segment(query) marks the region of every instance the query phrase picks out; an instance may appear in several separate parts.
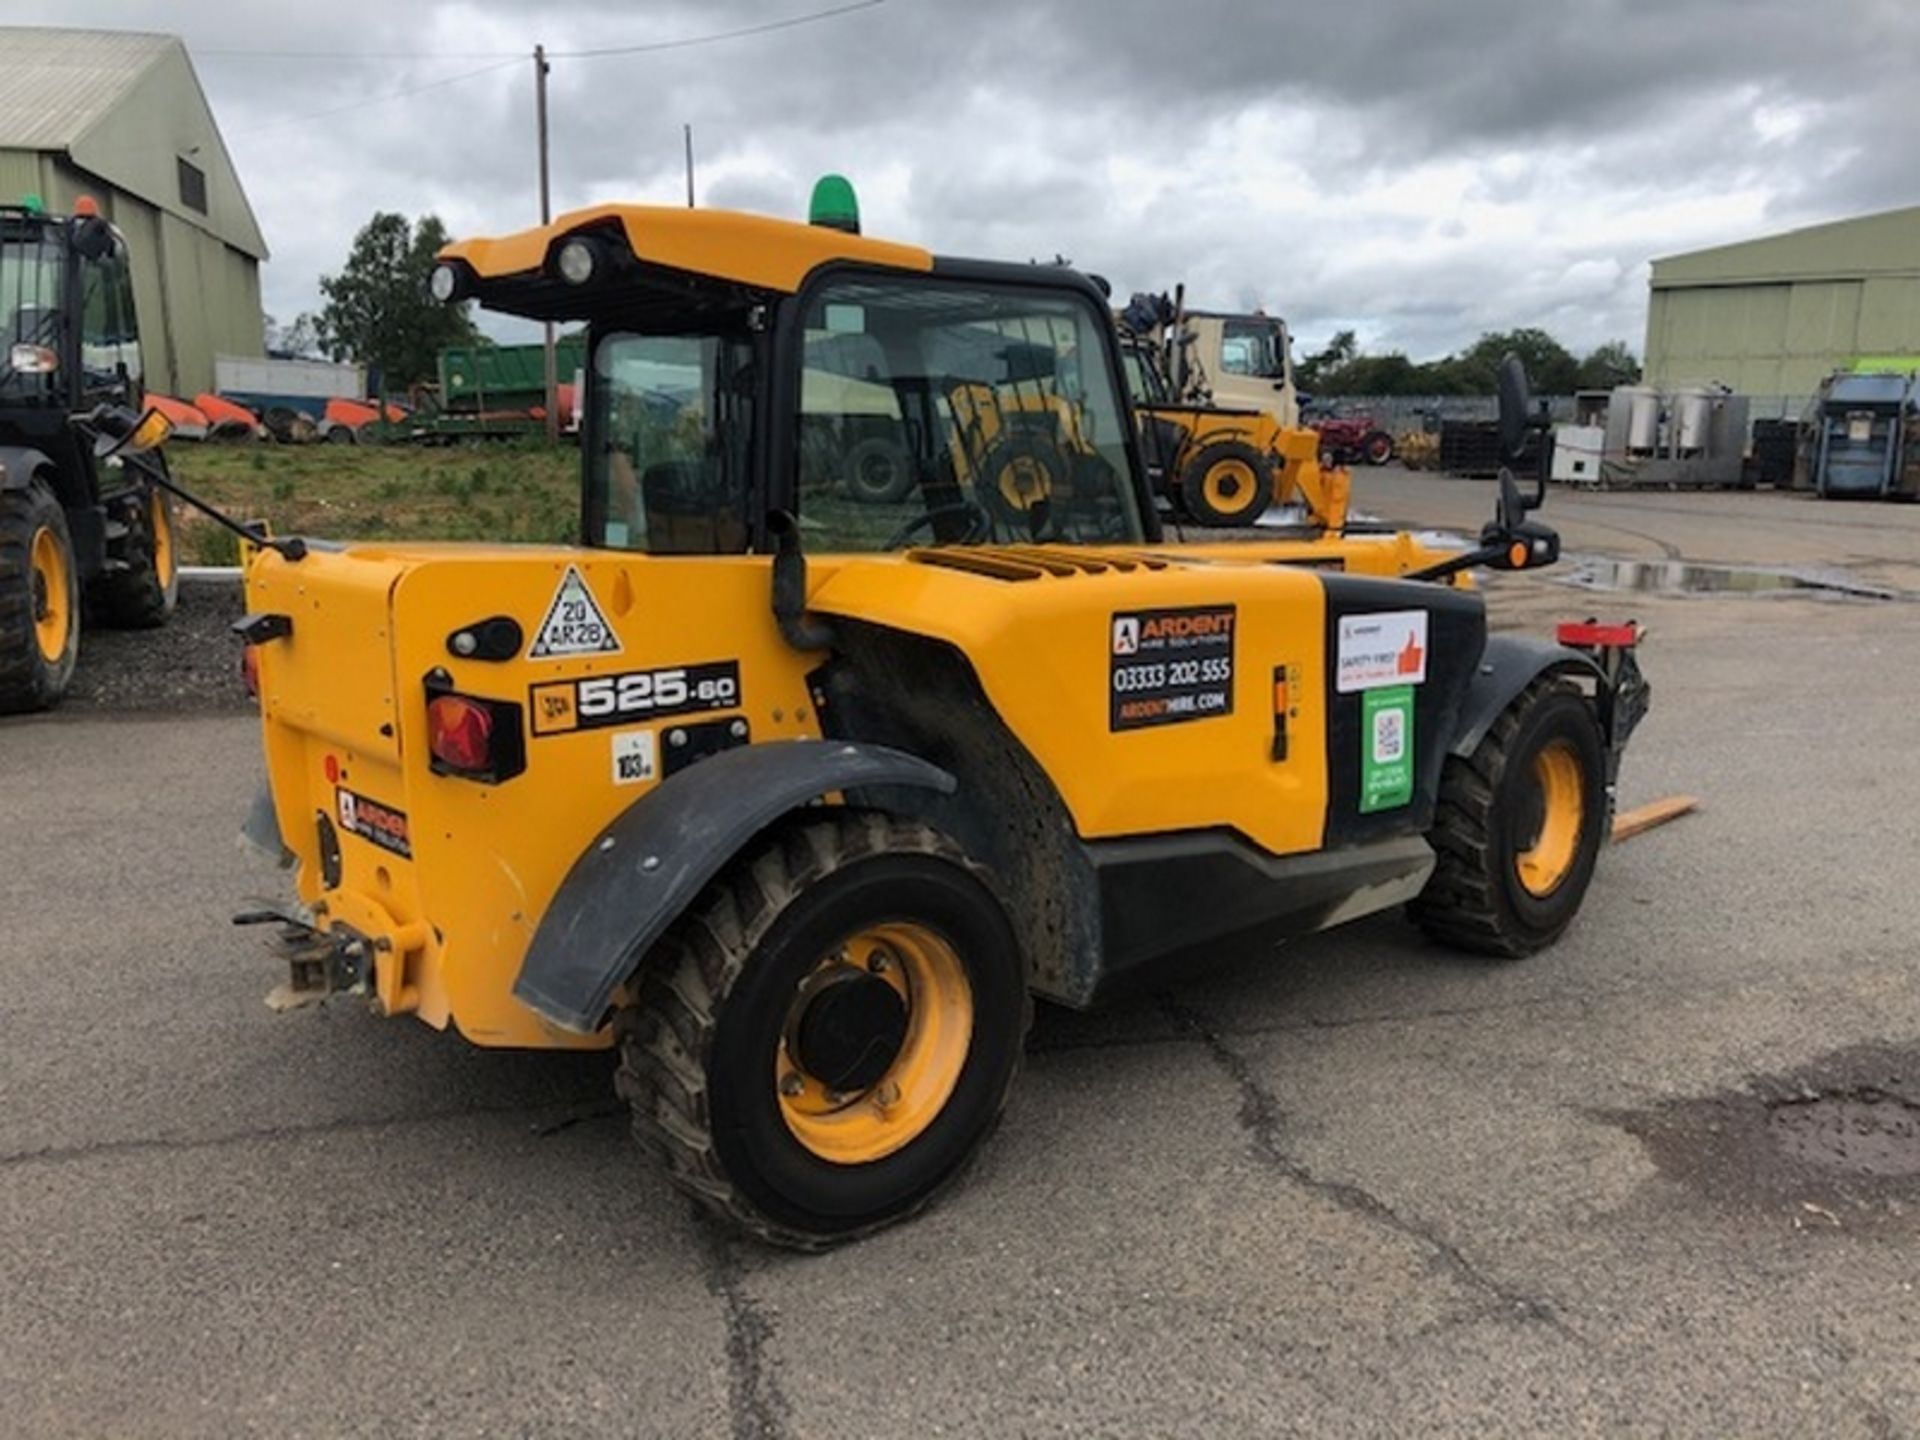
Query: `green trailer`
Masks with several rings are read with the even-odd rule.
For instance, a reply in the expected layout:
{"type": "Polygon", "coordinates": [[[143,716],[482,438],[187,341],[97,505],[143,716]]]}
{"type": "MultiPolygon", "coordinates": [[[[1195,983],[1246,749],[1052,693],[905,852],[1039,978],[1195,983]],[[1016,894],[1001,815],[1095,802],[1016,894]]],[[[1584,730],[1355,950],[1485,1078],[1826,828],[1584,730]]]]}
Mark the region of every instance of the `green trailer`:
{"type": "MultiPolygon", "coordinates": [[[[543,344],[450,346],[439,353],[437,396],[417,408],[406,421],[382,430],[379,439],[429,441],[465,438],[500,438],[544,433],[545,371],[543,344]]],[[[560,392],[560,421],[563,432],[573,430],[573,382],[587,362],[584,337],[570,336],[557,341],[555,372],[560,392]]]]}

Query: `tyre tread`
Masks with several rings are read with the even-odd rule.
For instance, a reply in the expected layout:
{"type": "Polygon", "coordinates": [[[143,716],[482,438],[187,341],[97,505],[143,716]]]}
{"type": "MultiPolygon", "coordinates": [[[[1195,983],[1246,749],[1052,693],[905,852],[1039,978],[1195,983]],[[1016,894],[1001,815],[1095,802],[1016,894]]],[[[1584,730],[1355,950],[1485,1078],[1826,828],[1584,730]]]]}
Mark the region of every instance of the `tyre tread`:
{"type": "Polygon", "coordinates": [[[1501,904],[1494,861],[1493,815],[1500,783],[1506,772],[1525,714],[1555,693],[1582,698],[1579,688],[1564,678],[1549,675],[1534,680],[1498,717],[1469,757],[1448,756],[1443,770],[1434,823],[1428,837],[1436,852],[1436,868],[1422,892],[1408,907],[1409,916],[1430,939],[1454,948],[1502,959],[1519,959],[1536,952],[1545,942],[1518,928],[1501,904]]]}
{"type": "MultiPolygon", "coordinates": [[[[986,872],[949,840],[926,825],[874,813],[856,812],[783,826],[758,852],[724,872],[668,933],[643,971],[633,1002],[617,1011],[614,1024],[620,1057],[615,1089],[630,1105],[635,1139],[664,1161],[669,1181],[704,1208],[764,1242],[814,1252],[846,1243],[915,1215],[947,1188],[967,1166],[963,1163],[907,1209],[859,1230],[825,1236],[779,1224],[762,1213],[728,1177],[713,1143],[705,1074],[719,1014],[768,929],[803,890],[853,861],[884,853],[918,853],[948,860],[986,881],[986,872]]],[[[994,1122],[1003,1109],[1019,1066],[1017,1059],[996,1104],[994,1122]]],[[[1031,999],[1023,995],[1022,1035],[1031,1019],[1031,999]]]]}

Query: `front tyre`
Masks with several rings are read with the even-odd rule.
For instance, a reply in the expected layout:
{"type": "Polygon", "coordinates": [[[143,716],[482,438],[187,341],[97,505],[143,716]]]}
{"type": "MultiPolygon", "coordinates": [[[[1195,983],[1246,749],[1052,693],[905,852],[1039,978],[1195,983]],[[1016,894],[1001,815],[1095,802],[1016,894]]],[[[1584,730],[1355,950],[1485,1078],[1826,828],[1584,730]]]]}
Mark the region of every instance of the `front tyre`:
{"type": "Polygon", "coordinates": [[[617,1085],[631,1106],[637,1138],[663,1158],[673,1181],[702,1205],[770,1243],[813,1250],[854,1239],[915,1214],[960,1173],[997,1121],[1018,1068],[1031,1011],[1017,936],[980,873],[953,844],[926,827],[865,813],[793,826],[730,868],[674,928],[641,983],[637,1000],[615,1018],[622,1053],[617,1085]]]}
{"type": "Polygon", "coordinates": [[[21,487],[0,489],[0,713],[45,709],[57,703],[67,689],[77,661],[80,627],[78,570],[64,510],[45,480],[34,478],[21,487]]]}
{"type": "Polygon", "coordinates": [[[1212,527],[1243,527],[1253,525],[1268,509],[1275,494],[1274,473],[1270,459],[1254,446],[1243,441],[1224,439],[1204,444],[1183,464],[1180,477],[1181,491],[1187,510],[1198,523],[1212,527]]]}
{"type": "Polygon", "coordinates": [[[103,575],[90,586],[91,612],[107,625],[120,628],[154,628],[164,623],[177,606],[179,575],[171,499],[166,492],[154,485],[140,502],[137,514],[130,519],[125,558],[126,568],[103,575]]]}
{"type": "Polygon", "coordinates": [[[1557,940],[1577,913],[1590,883],[1607,822],[1604,746],[1591,704],[1569,680],[1548,676],[1535,680],[1499,717],[1469,757],[1450,756],[1446,762],[1431,840],[1439,858],[1423,893],[1408,908],[1413,919],[1432,938],[1451,947],[1501,958],[1521,958],[1557,940]]]}

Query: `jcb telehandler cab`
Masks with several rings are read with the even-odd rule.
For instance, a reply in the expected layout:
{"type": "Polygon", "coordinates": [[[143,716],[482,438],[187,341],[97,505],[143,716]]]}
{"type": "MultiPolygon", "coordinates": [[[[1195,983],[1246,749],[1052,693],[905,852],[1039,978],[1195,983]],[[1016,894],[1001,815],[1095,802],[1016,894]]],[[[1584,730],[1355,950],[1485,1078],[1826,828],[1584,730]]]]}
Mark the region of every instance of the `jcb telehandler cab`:
{"type": "Polygon", "coordinates": [[[951,260],[835,227],[723,212],[607,205],[523,233],[450,246],[433,281],[438,296],[589,329],[583,537],[571,548],[269,542],[250,558],[243,635],[257,679],[271,789],[252,832],[297,863],[298,902],[240,918],[276,922],[293,968],[281,1004],[343,990],[489,1046],[619,1047],[618,1084],[639,1135],[692,1197],[766,1240],[809,1248],[847,1240],[917,1211],[957,1173],[994,1124],[1018,1070],[1033,995],[1076,1007],[1402,903],[1433,936],[1493,955],[1522,956],[1559,937],[1581,905],[1608,822],[1615,764],[1644,699],[1629,652],[1491,636],[1467,567],[1549,563],[1558,549],[1513,488],[1474,552],[1437,552],[1402,534],[1188,547],[1163,543],[1142,472],[1112,324],[1098,289],[1062,268],[951,260]],[[865,418],[882,394],[912,476],[894,499],[855,496],[799,436],[840,419],[853,379],[865,418]],[[1057,487],[1012,507],[984,492],[994,474],[968,446],[1017,429],[1051,456],[1057,487]]]}
{"type": "Polygon", "coordinates": [[[167,422],[152,415],[137,442],[132,434],[142,398],[140,348],[128,252],[118,232],[84,196],[71,217],[50,216],[36,204],[0,208],[0,713],[45,708],[64,694],[77,660],[83,608],[90,623],[141,628],[161,624],[175,606],[177,579],[169,496],[147,477],[167,422]]]}

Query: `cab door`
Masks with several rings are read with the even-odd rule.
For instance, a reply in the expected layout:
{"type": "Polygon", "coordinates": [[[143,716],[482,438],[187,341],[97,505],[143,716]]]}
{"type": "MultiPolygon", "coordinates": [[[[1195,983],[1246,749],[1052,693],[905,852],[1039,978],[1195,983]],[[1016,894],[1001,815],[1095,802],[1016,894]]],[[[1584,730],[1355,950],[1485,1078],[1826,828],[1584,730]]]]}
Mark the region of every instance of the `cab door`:
{"type": "Polygon", "coordinates": [[[80,310],[79,402],[82,409],[106,401],[138,406],[142,398],[140,342],[134,304],[130,264],[124,243],[116,234],[110,247],[96,257],[79,256],[80,310]]]}

